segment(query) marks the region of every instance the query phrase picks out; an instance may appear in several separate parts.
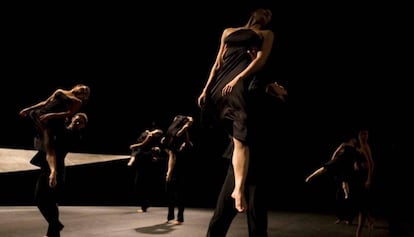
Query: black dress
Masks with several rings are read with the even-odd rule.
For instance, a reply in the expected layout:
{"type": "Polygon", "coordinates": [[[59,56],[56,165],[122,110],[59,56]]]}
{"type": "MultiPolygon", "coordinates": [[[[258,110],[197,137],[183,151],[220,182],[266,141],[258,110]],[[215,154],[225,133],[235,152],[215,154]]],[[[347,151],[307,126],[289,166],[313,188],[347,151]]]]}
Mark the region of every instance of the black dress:
{"type": "Polygon", "coordinates": [[[225,85],[231,81],[251,63],[253,57],[248,53],[261,48],[262,42],[261,36],[251,29],[242,29],[232,32],[225,40],[226,48],[223,57],[223,61],[220,67],[212,81],[209,87],[207,101],[203,116],[204,121],[208,121],[219,122],[224,128],[229,135],[234,137],[241,141],[248,142],[248,112],[247,99],[249,86],[255,76],[245,78],[237,83],[230,94],[223,96],[222,91],[225,85]]]}

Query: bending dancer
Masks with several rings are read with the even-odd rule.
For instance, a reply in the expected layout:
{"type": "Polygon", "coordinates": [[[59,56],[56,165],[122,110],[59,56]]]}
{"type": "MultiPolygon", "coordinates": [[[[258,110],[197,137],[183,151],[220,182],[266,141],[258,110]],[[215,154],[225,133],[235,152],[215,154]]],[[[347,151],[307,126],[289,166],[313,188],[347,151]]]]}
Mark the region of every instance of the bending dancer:
{"type": "Polygon", "coordinates": [[[176,206],[178,210],[177,218],[172,224],[179,225],[184,222],[184,213],[185,205],[183,195],[183,187],[185,167],[184,166],[185,161],[188,157],[193,145],[190,139],[189,130],[193,123],[193,119],[191,116],[181,115],[177,115],[169,126],[165,136],[162,141],[164,148],[168,154],[168,158],[166,178],[166,190],[168,206],[167,223],[168,223],[176,217],[174,211],[176,206]]]}
{"type": "MultiPolygon", "coordinates": [[[[261,8],[254,10],[244,26],[224,29],[221,37],[221,41],[217,56],[206,83],[198,99],[198,104],[202,110],[203,121],[215,121],[217,126],[223,127],[230,138],[229,146],[224,156],[231,160],[227,175],[218,198],[215,210],[208,227],[207,236],[218,237],[226,235],[232,221],[238,212],[247,211],[249,232],[249,236],[267,236],[267,212],[258,207],[260,198],[254,182],[246,183],[248,171],[253,174],[250,169],[250,145],[252,140],[249,136],[250,132],[249,108],[249,87],[257,75],[265,66],[272,49],[275,34],[270,29],[265,29],[272,17],[272,12],[268,9],[261,8]]],[[[252,176],[248,180],[256,180],[252,176]]]]}
{"type": "Polygon", "coordinates": [[[335,150],[331,157],[331,159],[310,175],[305,179],[305,182],[310,182],[313,178],[322,174],[330,170],[335,182],[336,188],[335,205],[336,211],[335,209],[337,219],[335,223],[338,224],[343,221],[347,224],[351,224],[354,217],[355,211],[353,207],[352,200],[354,195],[350,193],[350,181],[352,180],[353,172],[353,166],[358,154],[356,148],[357,140],[354,138],[349,138],[349,140],[342,142],[335,150]]]}
{"type": "Polygon", "coordinates": [[[130,159],[127,165],[134,168],[134,191],[140,207],[137,211],[139,213],[145,213],[150,206],[149,193],[151,182],[150,176],[151,177],[154,166],[154,162],[156,162],[160,156],[161,149],[160,148],[163,131],[160,129],[156,129],[148,130],[148,129],[141,133],[136,143],[130,145],[131,154],[130,159]]]}

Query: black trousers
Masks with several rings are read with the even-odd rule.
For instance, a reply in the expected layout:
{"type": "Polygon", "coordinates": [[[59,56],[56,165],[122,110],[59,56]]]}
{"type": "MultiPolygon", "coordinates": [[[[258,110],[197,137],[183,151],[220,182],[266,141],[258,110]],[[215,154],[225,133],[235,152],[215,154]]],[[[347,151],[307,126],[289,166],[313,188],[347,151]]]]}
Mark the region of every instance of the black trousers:
{"type": "Polygon", "coordinates": [[[342,185],[342,181],[340,180],[335,180],[336,189],[335,206],[335,213],[338,220],[345,221],[349,221],[351,224],[356,214],[356,212],[354,206],[350,197],[352,197],[352,193],[346,200],[345,198],[345,194],[342,185]]]}
{"type": "MultiPolygon", "coordinates": [[[[206,237],[225,237],[233,220],[239,212],[235,208],[235,202],[231,195],[233,191],[235,183],[233,167],[230,163],[226,177],[217,201],[215,210],[208,227],[207,233],[206,237]]],[[[249,237],[268,237],[267,230],[268,220],[267,211],[267,207],[265,199],[265,190],[261,188],[261,185],[256,182],[247,182],[245,189],[248,208],[246,212],[247,218],[249,237]]]]}
{"type": "Polygon", "coordinates": [[[148,167],[139,167],[135,169],[134,186],[134,193],[138,203],[138,206],[141,206],[141,209],[145,212],[151,205],[149,199],[149,195],[151,182],[150,181],[151,179],[147,171],[143,170],[146,168],[150,168],[148,167]]]}
{"type": "Polygon", "coordinates": [[[177,215],[177,221],[182,222],[184,222],[184,212],[185,206],[183,196],[183,189],[180,178],[179,178],[173,176],[171,180],[172,181],[166,182],[166,191],[168,202],[168,209],[167,220],[169,221],[174,219],[175,217],[175,208],[176,206],[178,210],[177,215]]]}
{"type": "Polygon", "coordinates": [[[64,227],[62,223],[60,222],[59,217],[58,201],[61,194],[61,190],[63,185],[63,178],[59,175],[57,181],[58,183],[56,187],[52,188],[49,185],[49,176],[50,172],[48,168],[41,168],[39,176],[36,184],[35,191],[35,201],[38,208],[41,213],[45,219],[48,223],[47,236],[50,237],[60,237],[60,232],[64,227]]]}

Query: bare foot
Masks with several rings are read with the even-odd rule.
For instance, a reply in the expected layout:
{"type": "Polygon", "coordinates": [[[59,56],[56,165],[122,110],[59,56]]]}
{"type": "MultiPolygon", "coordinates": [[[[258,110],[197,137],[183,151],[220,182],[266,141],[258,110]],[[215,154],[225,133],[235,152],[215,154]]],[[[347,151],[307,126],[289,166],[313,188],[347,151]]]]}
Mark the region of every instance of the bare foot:
{"type": "Polygon", "coordinates": [[[172,223],[175,225],[180,225],[184,222],[181,222],[177,220],[176,220],[172,223]]]}

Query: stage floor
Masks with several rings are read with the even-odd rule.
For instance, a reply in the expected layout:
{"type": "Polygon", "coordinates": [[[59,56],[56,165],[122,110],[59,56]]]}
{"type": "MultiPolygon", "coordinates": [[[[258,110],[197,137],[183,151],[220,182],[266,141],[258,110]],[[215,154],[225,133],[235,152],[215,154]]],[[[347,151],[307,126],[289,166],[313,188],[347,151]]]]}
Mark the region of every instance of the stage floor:
{"type": "MultiPolygon", "coordinates": [[[[26,149],[4,148],[0,148],[0,173],[18,172],[25,171],[36,170],[39,168],[29,163],[31,158],[35,155],[37,151],[32,149],[26,149]]],[[[70,152],[65,159],[65,166],[72,166],[97,163],[111,161],[115,160],[128,159],[129,155],[128,154],[124,155],[97,154],[83,153],[76,153],[70,152]]]]}
{"type": "MultiPolygon", "coordinates": [[[[167,237],[204,237],[210,217],[213,213],[213,209],[186,208],[185,213],[185,222],[181,225],[165,224],[167,207],[151,207],[147,213],[136,213],[137,207],[131,206],[60,206],[61,221],[65,226],[61,233],[61,237],[123,237],[154,236],[158,235],[167,237]]],[[[278,211],[271,211],[269,215],[269,237],[347,237],[354,236],[356,225],[334,224],[335,216],[324,214],[278,211]]],[[[47,228],[46,223],[35,206],[0,206],[0,237],[43,237],[47,228]]],[[[247,226],[244,214],[239,214],[233,222],[227,237],[247,237],[247,226]]],[[[363,236],[376,237],[388,237],[388,225],[386,221],[377,219],[373,229],[364,228],[363,236]]]]}

